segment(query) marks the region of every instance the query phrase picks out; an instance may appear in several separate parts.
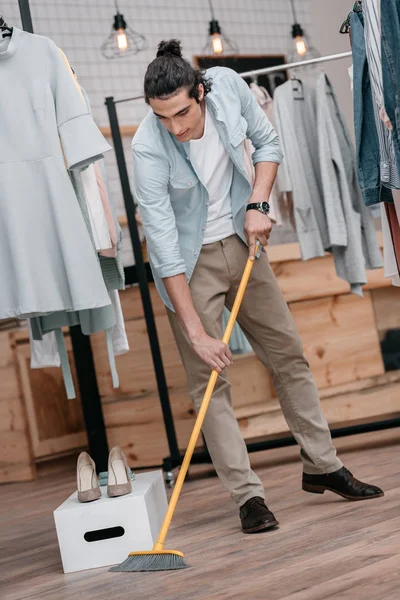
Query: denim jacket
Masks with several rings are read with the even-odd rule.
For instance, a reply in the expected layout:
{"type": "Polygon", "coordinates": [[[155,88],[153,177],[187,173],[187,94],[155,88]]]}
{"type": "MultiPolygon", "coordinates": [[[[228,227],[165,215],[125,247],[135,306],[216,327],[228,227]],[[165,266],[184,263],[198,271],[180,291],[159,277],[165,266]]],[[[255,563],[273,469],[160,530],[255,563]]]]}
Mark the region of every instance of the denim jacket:
{"type": "MultiPolygon", "coordinates": [[[[380,168],[380,154],[378,134],[376,128],[373,103],[373,99],[367,60],[364,33],[364,20],[362,12],[352,12],[350,16],[353,62],[353,89],[357,168],[358,179],[364,202],[368,207],[383,201],[392,201],[392,194],[390,190],[382,186],[380,168]]],[[[382,67],[385,74],[385,63],[382,67]]]]}
{"type": "MultiPolygon", "coordinates": [[[[149,259],[157,289],[168,308],[173,309],[162,280],[164,278],[184,273],[189,283],[200,253],[206,226],[209,200],[207,190],[196,174],[190,159],[190,143],[180,143],[165,127],[150,110],[132,140],[134,175],[133,190],[135,199],[138,203],[148,247],[149,259]]],[[[231,192],[231,202],[234,227],[238,236],[245,242],[244,229],[246,205],[252,192],[244,161],[244,141],[247,136],[254,145],[253,163],[266,162],[280,163],[282,157],[277,134],[244,80],[232,70],[222,67],[215,67],[207,70],[207,78],[212,79],[212,90],[206,97],[207,108],[213,115],[221,139],[234,164],[231,192]]]]}
{"type": "Polygon", "coordinates": [[[383,83],[384,93],[385,108],[393,127],[392,134],[394,145],[397,167],[400,174],[400,4],[398,0],[381,0],[381,24],[383,83]]]}

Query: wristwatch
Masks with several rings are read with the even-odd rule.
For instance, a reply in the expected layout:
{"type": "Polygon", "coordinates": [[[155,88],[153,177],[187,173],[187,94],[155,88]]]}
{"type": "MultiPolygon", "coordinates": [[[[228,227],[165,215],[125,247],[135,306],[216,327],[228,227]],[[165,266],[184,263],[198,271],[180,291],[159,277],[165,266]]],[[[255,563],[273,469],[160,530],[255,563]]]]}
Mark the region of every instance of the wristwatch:
{"type": "Polygon", "coordinates": [[[264,201],[265,202],[261,202],[251,203],[247,205],[246,212],[249,210],[257,210],[263,214],[268,215],[270,211],[270,206],[268,202],[264,201]]]}

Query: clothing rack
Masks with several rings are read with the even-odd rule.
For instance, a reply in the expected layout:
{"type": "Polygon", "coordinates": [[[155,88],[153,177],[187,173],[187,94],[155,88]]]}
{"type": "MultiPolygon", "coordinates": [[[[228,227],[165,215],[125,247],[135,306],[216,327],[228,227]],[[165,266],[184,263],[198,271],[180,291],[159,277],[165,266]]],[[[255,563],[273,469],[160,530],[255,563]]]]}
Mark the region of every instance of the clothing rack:
{"type": "Polygon", "coordinates": [[[270,74],[276,72],[280,72],[286,70],[293,69],[306,66],[338,60],[351,57],[353,52],[349,51],[348,52],[340,53],[332,55],[310,59],[305,60],[291,63],[285,63],[282,65],[277,65],[270,67],[245,72],[238,74],[243,78],[249,78],[256,77],[260,75],[270,74]]]}
{"type": "MultiPolygon", "coordinates": [[[[90,453],[96,464],[97,472],[108,471],[108,446],[100,395],[98,388],[96,373],[90,339],[82,333],[80,326],[74,326],[69,328],[72,345],[83,414],[90,453]]],[[[29,0],[19,0],[19,6],[22,24],[22,28],[29,33],[33,33],[33,28],[29,0]]]]}
{"type": "MultiPolygon", "coordinates": [[[[172,415],[162,359],[159,353],[159,344],[148,286],[149,281],[153,279],[148,264],[144,264],[135,214],[136,210],[131,190],[116,107],[118,104],[145,99],[143,95],[137,95],[129,98],[115,99],[109,96],[105,99],[115,151],[128,222],[129,231],[135,256],[136,267],[125,269],[128,284],[139,283],[143,306],[146,320],[161,404],[163,412],[165,429],[169,447],[170,455],[163,460],[163,469],[168,483],[172,484],[173,480],[172,468],[179,467],[182,463],[184,455],[179,449],[172,415]]],[[[351,51],[332,55],[240,73],[242,78],[255,78],[260,75],[348,58],[352,56],[351,51]]],[[[400,426],[400,417],[386,420],[332,429],[331,433],[333,438],[387,429],[400,426]]],[[[246,444],[248,452],[258,451],[295,445],[297,441],[291,436],[274,440],[266,440],[246,444]]],[[[195,464],[210,463],[210,454],[206,451],[194,453],[191,463],[195,464]]]]}
{"type": "MultiPolygon", "coordinates": [[[[270,74],[272,73],[311,65],[321,63],[347,58],[352,56],[352,51],[321,57],[290,63],[284,63],[281,65],[277,65],[270,67],[239,73],[242,78],[255,78],[260,75],[270,74]]],[[[144,95],[136,95],[136,96],[115,100],[114,99],[114,104],[118,104],[138,100],[144,100],[144,95]]]]}

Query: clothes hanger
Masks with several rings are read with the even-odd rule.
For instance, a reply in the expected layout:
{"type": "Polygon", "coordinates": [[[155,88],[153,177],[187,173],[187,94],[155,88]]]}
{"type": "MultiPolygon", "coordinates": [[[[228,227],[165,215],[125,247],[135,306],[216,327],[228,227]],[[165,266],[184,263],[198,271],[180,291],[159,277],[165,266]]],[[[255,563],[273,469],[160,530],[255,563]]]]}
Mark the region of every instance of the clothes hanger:
{"type": "Polygon", "coordinates": [[[342,34],[349,34],[350,32],[350,20],[351,12],[358,12],[362,12],[362,4],[361,0],[357,0],[354,4],[352,10],[348,15],[344,22],[342,24],[339,31],[342,34]]]}
{"type": "Polygon", "coordinates": [[[296,75],[295,71],[293,70],[291,74],[290,79],[292,86],[293,99],[296,100],[304,100],[304,96],[303,83],[296,75]]]}
{"type": "Polygon", "coordinates": [[[13,28],[9,26],[8,25],[0,13],[0,30],[2,33],[2,37],[4,38],[13,36],[12,35],[13,28]]]}

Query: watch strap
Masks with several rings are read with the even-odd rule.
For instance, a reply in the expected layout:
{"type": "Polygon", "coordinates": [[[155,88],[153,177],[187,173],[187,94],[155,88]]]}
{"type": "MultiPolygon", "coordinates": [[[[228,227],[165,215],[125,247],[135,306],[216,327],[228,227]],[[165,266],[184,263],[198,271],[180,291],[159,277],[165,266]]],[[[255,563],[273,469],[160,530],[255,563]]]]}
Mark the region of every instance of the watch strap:
{"type": "Polygon", "coordinates": [[[257,210],[262,213],[268,215],[270,208],[268,202],[255,202],[257,203],[252,203],[248,204],[246,208],[246,212],[249,210],[257,210]],[[263,209],[263,204],[266,205],[267,210],[263,209]]]}

